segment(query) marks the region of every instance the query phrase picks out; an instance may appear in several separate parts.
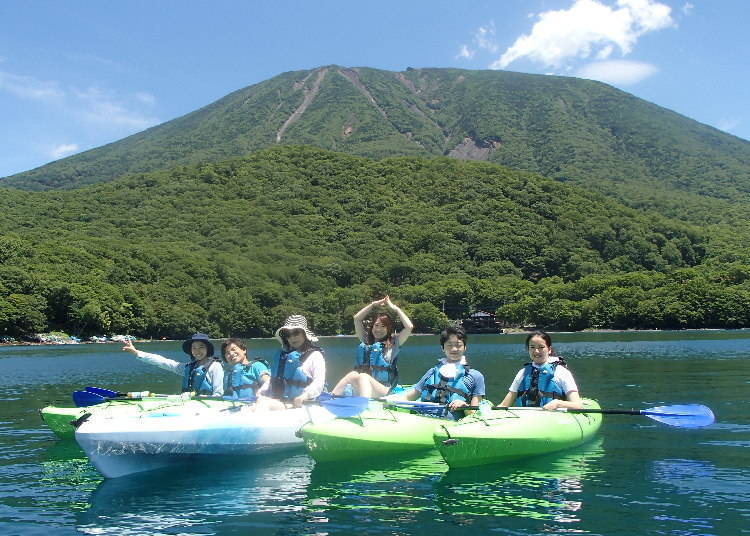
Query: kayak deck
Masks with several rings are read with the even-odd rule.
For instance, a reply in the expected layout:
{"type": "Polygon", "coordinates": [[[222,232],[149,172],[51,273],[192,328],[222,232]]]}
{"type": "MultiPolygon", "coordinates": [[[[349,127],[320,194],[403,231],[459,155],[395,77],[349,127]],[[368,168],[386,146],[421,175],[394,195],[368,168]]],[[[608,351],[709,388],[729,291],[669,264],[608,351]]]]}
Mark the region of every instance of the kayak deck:
{"type": "MultiPolygon", "coordinates": [[[[466,467],[496,463],[550,453],[580,445],[593,437],[601,425],[602,415],[597,413],[569,413],[558,411],[547,411],[535,408],[515,408],[507,410],[491,410],[482,415],[475,415],[449,427],[439,426],[433,434],[434,444],[450,467],[466,467]]],[[[584,408],[599,409],[599,403],[590,399],[583,399],[584,408]]]]}
{"type": "Polygon", "coordinates": [[[164,395],[137,399],[112,399],[102,403],[85,407],[47,406],[39,410],[40,415],[44,423],[61,439],[75,439],[75,428],[71,423],[87,414],[109,418],[115,418],[133,416],[146,412],[169,408],[183,408],[193,404],[203,407],[232,404],[231,401],[186,398],[182,395],[164,395]]]}

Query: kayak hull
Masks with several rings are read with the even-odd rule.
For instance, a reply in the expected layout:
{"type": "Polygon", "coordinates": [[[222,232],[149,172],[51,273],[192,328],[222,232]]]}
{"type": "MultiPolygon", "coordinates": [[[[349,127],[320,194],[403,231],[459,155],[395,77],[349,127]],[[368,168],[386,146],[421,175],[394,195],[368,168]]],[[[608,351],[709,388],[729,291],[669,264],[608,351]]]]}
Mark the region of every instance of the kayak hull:
{"type": "MultiPolygon", "coordinates": [[[[512,460],[551,453],[581,445],[595,436],[601,425],[602,415],[598,413],[574,414],[565,412],[518,408],[509,410],[491,410],[468,418],[450,427],[441,426],[435,429],[433,437],[435,445],[450,468],[466,467],[506,462],[512,460]]],[[[584,409],[600,409],[599,404],[595,400],[584,399],[584,409]]]]}
{"type": "Polygon", "coordinates": [[[302,439],[294,435],[302,425],[313,419],[330,419],[334,416],[324,409],[316,406],[278,411],[253,412],[249,405],[233,405],[222,408],[213,407],[195,408],[167,408],[129,417],[109,418],[97,415],[82,423],[76,431],[75,438],[93,465],[104,477],[113,478],[183,463],[196,459],[220,456],[254,456],[303,448],[302,439]]]}
{"type": "Polygon", "coordinates": [[[452,425],[452,421],[412,413],[400,409],[384,407],[380,403],[372,402],[370,407],[355,417],[339,418],[324,422],[306,424],[300,431],[306,448],[311,457],[318,462],[373,458],[409,452],[429,450],[434,448],[433,433],[436,427],[442,422],[446,427],[452,425]]]}

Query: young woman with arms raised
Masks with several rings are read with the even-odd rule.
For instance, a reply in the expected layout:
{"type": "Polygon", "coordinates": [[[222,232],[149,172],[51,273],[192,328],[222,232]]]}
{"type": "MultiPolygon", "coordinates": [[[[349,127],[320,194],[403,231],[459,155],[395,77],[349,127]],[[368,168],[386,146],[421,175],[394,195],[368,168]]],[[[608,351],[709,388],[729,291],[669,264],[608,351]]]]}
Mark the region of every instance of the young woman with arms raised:
{"type": "Polygon", "coordinates": [[[389,393],[398,380],[397,358],[401,347],[411,335],[413,324],[406,314],[386,296],[369,304],[354,315],[355,332],[360,340],[354,370],[345,375],[332,390],[333,395],[343,395],[347,384],[351,385],[358,395],[369,398],[383,396],[389,393]],[[403,326],[402,330],[397,333],[392,318],[387,314],[377,314],[369,328],[365,329],[364,320],[376,307],[387,307],[398,316],[403,326]]]}

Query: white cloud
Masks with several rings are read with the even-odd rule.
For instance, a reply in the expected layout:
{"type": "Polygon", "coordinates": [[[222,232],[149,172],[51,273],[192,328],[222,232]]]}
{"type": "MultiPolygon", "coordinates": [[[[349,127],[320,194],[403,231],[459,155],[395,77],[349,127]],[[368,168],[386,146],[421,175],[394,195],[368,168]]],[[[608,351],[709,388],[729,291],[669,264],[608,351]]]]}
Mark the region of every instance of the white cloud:
{"type": "Polygon", "coordinates": [[[609,58],[617,47],[623,56],[630,53],[639,38],[646,33],[674,26],[670,7],[655,0],[617,0],[617,8],[610,7],[599,0],[576,0],[568,10],[547,11],[540,13],[530,33],[523,35],[495,61],[491,64],[490,68],[502,69],[517,60],[525,58],[549,68],[561,68],[569,59],[593,57],[602,60],[609,58]]]}
{"type": "Polygon", "coordinates": [[[475,33],[472,40],[476,47],[476,49],[469,48],[469,46],[465,44],[462,45],[456,57],[458,59],[473,59],[476,54],[477,50],[486,50],[493,54],[497,53],[499,46],[495,40],[495,26],[494,21],[490,21],[486,26],[480,26],[475,33]]]}
{"type": "Polygon", "coordinates": [[[81,106],[81,117],[89,122],[104,124],[117,127],[124,127],[128,129],[141,130],[157,124],[158,120],[154,117],[150,117],[130,108],[118,98],[107,91],[93,86],[83,91],[73,90],[72,94],[81,106]]]}
{"type": "Polygon", "coordinates": [[[642,62],[626,60],[608,60],[606,61],[592,62],[582,67],[576,71],[576,76],[583,78],[592,79],[620,86],[626,86],[635,84],[657,73],[659,69],[654,65],[642,62]]]}
{"type": "Polygon", "coordinates": [[[59,82],[39,80],[33,77],[14,74],[0,71],[0,91],[5,91],[19,98],[35,100],[47,104],[53,111],[62,111],[68,116],[79,122],[95,123],[119,130],[135,131],[145,129],[160,122],[144,110],[152,109],[157,100],[152,94],[145,92],[138,92],[132,95],[120,95],[108,90],[93,87],[83,90],[75,88],[64,88],[59,82]]]}
{"type": "Polygon", "coordinates": [[[53,148],[48,155],[54,160],[56,160],[79,150],[79,146],[76,144],[63,144],[53,148]]]}
{"type": "Polygon", "coordinates": [[[457,53],[456,59],[471,59],[475,56],[473,55],[475,54],[473,50],[469,49],[467,45],[463,44],[460,49],[458,55],[457,53]]]}
{"type": "Polygon", "coordinates": [[[42,81],[32,77],[22,76],[4,72],[0,72],[0,90],[4,90],[20,98],[26,99],[43,100],[61,99],[65,94],[58,84],[54,82],[42,81]]]}
{"type": "Polygon", "coordinates": [[[738,127],[741,123],[740,119],[728,118],[723,118],[718,121],[716,127],[721,130],[730,133],[738,127]]]}
{"type": "Polygon", "coordinates": [[[687,16],[690,15],[694,7],[693,3],[687,2],[682,6],[682,13],[687,16]]]}
{"type": "Polygon", "coordinates": [[[150,93],[142,92],[138,92],[134,95],[136,99],[141,102],[148,105],[154,105],[156,102],[156,97],[150,93]]]}
{"type": "Polygon", "coordinates": [[[491,21],[487,26],[483,26],[478,29],[475,35],[474,39],[480,49],[487,50],[492,53],[496,53],[499,49],[499,46],[495,40],[495,28],[494,21],[491,21]]]}

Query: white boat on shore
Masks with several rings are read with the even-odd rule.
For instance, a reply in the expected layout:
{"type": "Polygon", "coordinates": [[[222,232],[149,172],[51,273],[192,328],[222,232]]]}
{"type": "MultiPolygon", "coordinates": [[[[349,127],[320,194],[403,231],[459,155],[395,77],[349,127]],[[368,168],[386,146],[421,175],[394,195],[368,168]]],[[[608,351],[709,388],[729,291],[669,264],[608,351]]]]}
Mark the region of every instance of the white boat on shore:
{"type": "Polygon", "coordinates": [[[185,463],[200,463],[216,456],[254,456],[303,448],[303,440],[295,434],[305,423],[329,420],[336,417],[323,407],[315,405],[280,411],[253,411],[249,404],[221,409],[209,408],[186,411],[179,407],[173,407],[128,417],[93,416],[80,424],[76,430],[75,438],[95,468],[106,478],[113,478],[185,463]]]}

